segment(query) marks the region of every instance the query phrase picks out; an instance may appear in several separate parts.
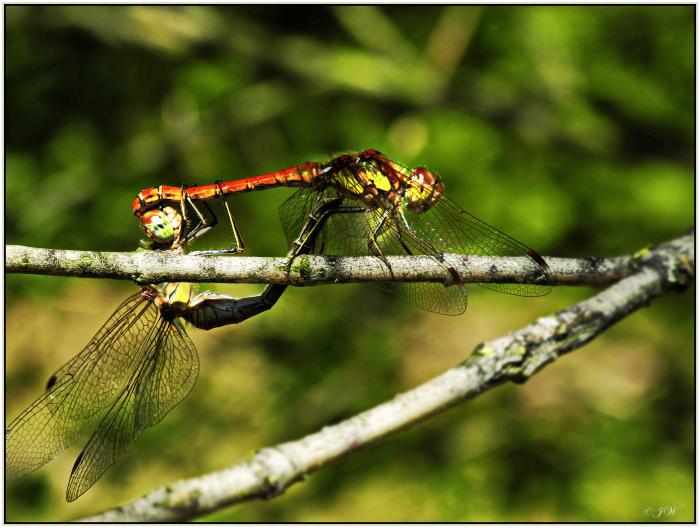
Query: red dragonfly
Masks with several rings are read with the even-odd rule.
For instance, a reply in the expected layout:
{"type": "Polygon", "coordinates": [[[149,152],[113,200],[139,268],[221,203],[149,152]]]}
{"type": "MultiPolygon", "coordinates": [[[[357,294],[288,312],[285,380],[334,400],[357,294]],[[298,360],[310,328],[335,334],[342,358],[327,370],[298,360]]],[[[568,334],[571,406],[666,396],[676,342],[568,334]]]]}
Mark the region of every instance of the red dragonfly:
{"type": "MultiPolygon", "coordinates": [[[[87,491],[126,451],[145,428],[156,424],[191,391],[197,376],[199,367],[196,349],[186,333],[184,321],[204,330],[241,322],[271,308],[286,289],[286,285],[268,285],[261,295],[238,299],[208,291],[197,295],[192,283],[169,283],[156,286],[145,286],[122,303],[81,352],[64,365],[50,377],[45,392],[5,428],[5,471],[8,478],[18,477],[43,466],[89,431],[94,431],[72,467],[65,498],[71,502],[87,491]]],[[[162,249],[180,249],[183,245],[181,216],[174,207],[167,206],[144,215],[158,233],[162,249]]],[[[314,242],[315,230],[323,224],[314,220],[303,227],[299,239],[305,241],[292,245],[289,257],[308,251],[314,242]]]]}
{"type": "Polygon", "coordinates": [[[532,265],[529,275],[537,284],[512,284],[490,283],[481,286],[500,292],[523,296],[542,296],[551,290],[551,275],[548,264],[538,253],[467,212],[444,196],[444,186],[440,177],[424,167],[409,169],[391,160],[376,150],[366,150],[362,152],[341,155],[325,163],[309,162],[279,171],[243,179],[200,186],[180,187],[162,185],[141,191],[132,202],[133,211],[150,237],[157,243],[159,235],[147,216],[165,204],[179,204],[186,217],[186,207],[191,207],[199,219],[192,231],[199,233],[213,226],[217,221],[205,202],[218,198],[224,201],[236,242],[231,249],[201,253],[236,253],[243,250],[241,238],[225,199],[229,195],[283,186],[301,188],[281,205],[279,213],[288,238],[292,242],[307,218],[319,217],[316,209],[325,208],[325,224],[315,239],[313,253],[332,255],[372,255],[383,258],[387,255],[430,255],[448,271],[452,279],[450,286],[437,283],[390,283],[389,289],[409,298],[421,308],[438,313],[456,315],[464,312],[467,305],[467,293],[456,271],[444,261],[443,253],[455,253],[469,255],[523,257],[532,265]],[[195,203],[204,204],[208,211],[207,216],[201,213],[195,203]],[[331,210],[327,209],[329,201],[339,203],[331,210]]]}

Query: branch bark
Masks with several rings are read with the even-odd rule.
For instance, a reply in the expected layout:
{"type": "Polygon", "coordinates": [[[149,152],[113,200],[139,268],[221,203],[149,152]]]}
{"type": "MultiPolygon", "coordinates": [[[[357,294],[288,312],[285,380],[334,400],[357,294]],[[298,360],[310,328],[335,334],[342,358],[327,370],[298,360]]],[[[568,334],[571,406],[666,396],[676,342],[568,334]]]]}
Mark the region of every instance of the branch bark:
{"type": "MultiPolygon", "coordinates": [[[[314,255],[303,255],[294,260],[288,270],[288,258],[209,256],[186,255],[162,251],[102,252],[46,249],[12,245],[6,246],[5,267],[7,273],[17,273],[133,280],[140,284],[168,282],[270,283],[304,285],[357,282],[412,281],[449,282],[452,276],[430,256],[387,256],[394,276],[388,275],[386,265],[378,257],[333,257],[314,255]]],[[[465,283],[542,283],[529,260],[523,257],[486,257],[449,254],[444,258],[459,274],[465,283]]],[[[633,256],[612,258],[590,258],[574,259],[547,257],[555,285],[606,286],[627,276],[635,270],[636,264],[633,256]]]]}
{"type": "Polygon", "coordinates": [[[226,469],[159,488],[133,502],[82,520],[90,522],[172,522],[190,519],[238,503],[258,498],[268,499],[279,494],[311,473],[356,450],[398,432],[507,381],[522,383],[535,373],[565,354],[585,344],[616,322],[663,294],[685,289],[694,279],[694,236],[687,235],[640,254],[633,259],[636,270],[626,278],[581,303],[544,317],[513,333],[478,345],[466,361],[417,387],[358,415],[297,440],[262,449],[250,459],[226,469]]]}

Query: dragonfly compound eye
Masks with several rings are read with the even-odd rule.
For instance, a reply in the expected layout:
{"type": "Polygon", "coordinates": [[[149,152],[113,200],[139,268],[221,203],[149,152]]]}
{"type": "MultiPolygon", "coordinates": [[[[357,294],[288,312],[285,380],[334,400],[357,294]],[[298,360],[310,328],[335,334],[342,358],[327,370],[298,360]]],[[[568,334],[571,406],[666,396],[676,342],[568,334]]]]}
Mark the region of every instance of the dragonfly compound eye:
{"type": "Polygon", "coordinates": [[[171,218],[162,211],[157,209],[146,212],[141,218],[141,223],[148,236],[158,243],[169,243],[173,241],[175,237],[175,230],[171,218]]]}
{"type": "Polygon", "coordinates": [[[420,213],[429,209],[438,202],[444,191],[444,187],[439,176],[434,174],[424,167],[417,167],[411,171],[411,185],[407,187],[405,196],[407,208],[412,212],[416,213],[420,213]]]}

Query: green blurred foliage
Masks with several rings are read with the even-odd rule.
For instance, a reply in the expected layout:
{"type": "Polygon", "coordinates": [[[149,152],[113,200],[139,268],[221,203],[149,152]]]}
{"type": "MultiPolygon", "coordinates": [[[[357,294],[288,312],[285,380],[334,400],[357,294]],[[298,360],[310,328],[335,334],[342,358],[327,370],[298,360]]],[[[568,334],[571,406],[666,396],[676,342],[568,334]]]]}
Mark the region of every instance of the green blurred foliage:
{"type": "MultiPolygon", "coordinates": [[[[104,250],[133,250],[141,235],[128,206],[137,191],[157,184],[204,183],[253,175],[346,151],[373,147],[408,165],[426,165],[443,176],[449,197],[475,214],[545,254],[562,256],[619,255],[677,236],[693,225],[694,115],[694,6],[393,7],[239,6],[6,6],[5,109],[6,174],[5,243],[47,247],[104,250]]],[[[221,521],[644,521],[646,507],[677,506],[675,521],[694,520],[693,295],[662,299],[521,386],[507,386],[326,468],[273,501],[247,504],[206,518],[221,521]]],[[[238,327],[192,333],[202,359],[201,375],[194,392],[159,425],[147,431],[131,450],[86,496],[69,505],[62,498],[77,447],[40,471],[7,486],[6,520],[63,521],[128,501],[156,486],[236,462],[262,446],[292,439],[367,408],[456,364],[481,340],[496,337],[594,293],[588,288],[560,288],[545,299],[519,299],[475,290],[468,313],[457,319],[422,313],[365,287],[332,286],[289,290],[272,311],[238,327]]],[[[7,412],[10,419],[37,396],[49,374],[79,350],[134,285],[60,278],[8,276],[7,281],[7,412]]],[[[231,199],[250,254],[282,255],[286,248],[275,210],[291,191],[282,189],[231,199]]],[[[224,247],[230,235],[222,228],[202,242],[210,247],[224,247]]],[[[212,286],[223,293],[250,295],[260,287],[212,286]]]]}

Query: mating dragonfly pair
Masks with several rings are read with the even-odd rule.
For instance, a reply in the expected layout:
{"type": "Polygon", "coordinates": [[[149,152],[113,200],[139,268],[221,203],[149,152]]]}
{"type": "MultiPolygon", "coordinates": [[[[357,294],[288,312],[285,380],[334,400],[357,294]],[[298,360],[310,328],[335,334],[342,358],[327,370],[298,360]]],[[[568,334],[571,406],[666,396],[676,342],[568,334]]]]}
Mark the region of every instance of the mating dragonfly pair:
{"type": "MultiPolygon", "coordinates": [[[[482,284],[489,289],[520,296],[539,296],[550,292],[551,275],[547,263],[538,253],[466,212],[445,197],[442,179],[425,168],[407,169],[373,149],[334,158],[326,163],[307,162],[289,169],[235,181],[188,187],[160,186],[140,192],[131,205],[134,213],[150,238],[152,249],[183,249],[218,222],[207,201],[223,200],[235,243],[230,249],[198,252],[202,254],[240,253],[244,244],[225,198],[229,195],[283,186],[300,188],[280,208],[280,215],[290,246],[289,261],[302,253],[334,255],[372,255],[384,260],[389,279],[391,271],[386,255],[428,255],[451,276],[449,284],[419,282],[389,283],[389,289],[413,301],[420,308],[452,316],[465,312],[468,296],[457,272],[445,261],[443,254],[526,257],[539,284],[482,284]]],[[[196,350],[185,331],[183,320],[198,328],[209,329],[243,321],[272,307],[286,289],[286,285],[268,285],[260,296],[238,299],[210,292],[195,294],[192,284],[172,283],[147,287],[125,300],[85,348],[51,377],[45,392],[6,428],[6,476],[16,477],[41,467],[77,440],[84,431],[95,430],[72,468],[66,498],[71,502],[88,490],[127,449],[145,428],[156,424],[191,391],[199,369],[196,350]]]]}

